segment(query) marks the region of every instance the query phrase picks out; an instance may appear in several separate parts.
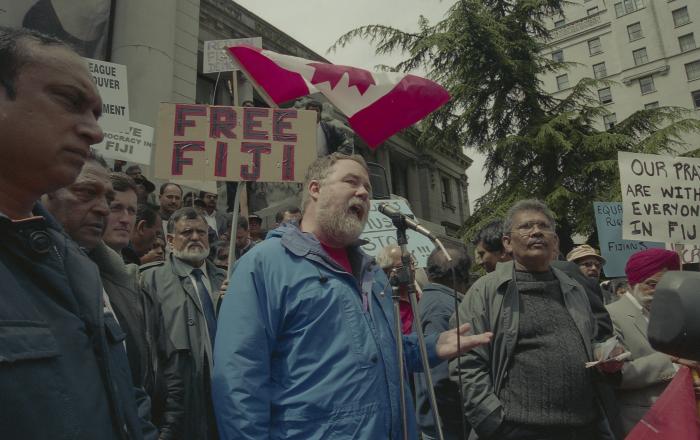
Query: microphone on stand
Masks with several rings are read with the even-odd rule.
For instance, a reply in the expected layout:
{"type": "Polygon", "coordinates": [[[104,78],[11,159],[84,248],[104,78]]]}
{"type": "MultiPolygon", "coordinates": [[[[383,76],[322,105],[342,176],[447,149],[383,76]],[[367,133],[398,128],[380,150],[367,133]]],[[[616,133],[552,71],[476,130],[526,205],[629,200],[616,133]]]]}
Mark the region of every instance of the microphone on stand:
{"type": "Polygon", "coordinates": [[[387,204],[380,204],[378,207],[378,211],[388,217],[393,218],[391,219],[397,218],[406,225],[407,228],[427,237],[432,241],[436,241],[436,237],[426,228],[418,223],[414,220],[397,210],[393,208],[387,204]]]}

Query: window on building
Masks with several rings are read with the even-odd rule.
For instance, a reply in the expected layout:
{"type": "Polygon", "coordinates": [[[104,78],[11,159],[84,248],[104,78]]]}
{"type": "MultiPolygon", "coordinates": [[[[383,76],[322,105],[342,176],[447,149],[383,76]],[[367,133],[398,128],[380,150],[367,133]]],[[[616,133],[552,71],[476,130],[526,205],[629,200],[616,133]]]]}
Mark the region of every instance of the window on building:
{"type": "Polygon", "coordinates": [[[556,77],[557,86],[557,90],[561,90],[565,89],[569,87],[569,83],[568,74],[564,74],[556,77]]]}
{"type": "Polygon", "coordinates": [[[700,60],[699,60],[686,64],[685,65],[686,74],[689,82],[698,79],[700,79],[700,60]]]}
{"type": "Polygon", "coordinates": [[[603,104],[611,103],[613,101],[611,92],[610,87],[605,87],[607,88],[600,89],[598,90],[598,94],[600,102],[603,104]]]}
{"type": "Polygon", "coordinates": [[[604,61],[600,63],[595,64],[591,67],[593,67],[594,78],[598,79],[606,77],[607,75],[606,66],[604,61]]]}
{"type": "Polygon", "coordinates": [[[700,90],[696,90],[696,91],[691,92],[691,96],[693,103],[695,109],[700,109],[700,90]]]}
{"type": "Polygon", "coordinates": [[[639,79],[639,82],[641,94],[645,94],[650,93],[656,91],[654,83],[653,76],[648,76],[639,79]]]}
{"type": "Polygon", "coordinates": [[[552,60],[556,62],[563,62],[564,60],[563,50],[558,50],[553,52],[552,53],[552,60]]]}
{"type": "Polygon", "coordinates": [[[443,206],[449,207],[454,206],[453,203],[452,191],[450,177],[441,177],[442,185],[442,200],[443,206]]]}
{"type": "Polygon", "coordinates": [[[592,56],[603,52],[601,42],[599,37],[589,40],[588,39],[589,54],[592,56]]]}
{"type": "Polygon", "coordinates": [[[673,22],[674,21],[674,26],[678,27],[690,23],[690,18],[688,12],[687,7],[683,7],[672,11],[673,22]]]}
{"type": "Polygon", "coordinates": [[[554,23],[554,27],[557,28],[563,27],[566,23],[566,20],[562,18],[563,19],[556,20],[554,23]]]}
{"type": "Polygon", "coordinates": [[[611,114],[603,116],[603,120],[604,124],[606,130],[610,130],[614,128],[614,127],[617,122],[616,115],[615,113],[611,113],[611,114]]]}
{"type": "Polygon", "coordinates": [[[642,38],[643,36],[641,26],[642,25],[638,22],[627,26],[627,31],[629,39],[629,41],[634,41],[642,38]]]}
{"type": "Polygon", "coordinates": [[[655,102],[648,103],[644,105],[644,109],[646,110],[655,109],[659,107],[659,102],[657,101],[653,101],[655,102]]]}
{"type": "Polygon", "coordinates": [[[588,9],[587,10],[587,15],[590,16],[595,14],[599,12],[599,8],[596,6],[588,9]]]}
{"type": "Polygon", "coordinates": [[[634,63],[636,66],[647,63],[648,62],[648,58],[646,48],[639,48],[641,49],[634,50],[633,53],[634,63]]]}
{"type": "Polygon", "coordinates": [[[694,39],[694,35],[695,34],[691,33],[678,37],[680,49],[681,52],[685,52],[696,48],[696,44],[694,39]]]}
{"type": "Polygon", "coordinates": [[[636,11],[644,7],[644,0],[622,0],[624,1],[614,3],[614,6],[616,17],[619,17],[636,11]]]}

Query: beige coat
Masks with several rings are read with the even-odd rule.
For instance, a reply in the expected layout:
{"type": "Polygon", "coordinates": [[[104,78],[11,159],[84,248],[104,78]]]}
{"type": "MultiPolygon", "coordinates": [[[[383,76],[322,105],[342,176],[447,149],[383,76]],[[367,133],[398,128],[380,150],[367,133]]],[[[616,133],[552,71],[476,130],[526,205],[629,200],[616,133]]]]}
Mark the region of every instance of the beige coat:
{"type": "Polygon", "coordinates": [[[641,311],[628,297],[624,296],[617,301],[607,306],[609,312],[612,319],[614,330],[620,341],[631,354],[630,362],[626,362],[622,370],[622,380],[616,390],[623,426],[627,434],[637,424],[661,394],[676,372],[669,356],[654,350],[648,341],[647,336],[648,323],[641,311]]]}

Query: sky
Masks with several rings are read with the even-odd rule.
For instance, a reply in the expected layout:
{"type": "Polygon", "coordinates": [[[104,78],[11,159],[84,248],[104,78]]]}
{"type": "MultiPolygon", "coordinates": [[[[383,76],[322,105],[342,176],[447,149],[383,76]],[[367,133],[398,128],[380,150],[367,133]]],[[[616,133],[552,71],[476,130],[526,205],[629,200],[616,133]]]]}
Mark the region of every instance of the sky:
{"type": "MultiPolygon", "coordinates": [[[[453,2],[449,0],[257,0],[236,0],[236,2],[311,49],[334,63],[359,67],[371,70],[378,64],[394,65],[403,59],[401,52],[381,57],[375,55],[373,47],[365,40],[356,40],[351,44],[332,53],[326,51],[344,33],[357,27],[372,24],[380,24],[395,27],[405,31],[416,31],[419,16],[423,14],[432,24],[442,19],[453,2]]],[[[483,171],[485,159],[472,150],[467,150],[467,155],[475,161],[467,171],[469,182],[469,197],[472,210],[475,200],[485,192],[483,171]]]]}

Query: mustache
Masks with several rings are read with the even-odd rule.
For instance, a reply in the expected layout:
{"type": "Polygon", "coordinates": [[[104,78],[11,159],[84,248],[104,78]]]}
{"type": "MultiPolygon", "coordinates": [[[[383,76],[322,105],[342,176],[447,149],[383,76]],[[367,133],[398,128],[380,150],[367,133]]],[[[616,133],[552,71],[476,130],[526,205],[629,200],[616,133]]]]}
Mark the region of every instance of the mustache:
{"type": "Polygon", "coordinates": [[[545,239],[541,238],[534,238],[528,241],[528,246],[536,245],[537,244],[541,244],[546,245],[547,243],[547,241],[545,239]]]}

